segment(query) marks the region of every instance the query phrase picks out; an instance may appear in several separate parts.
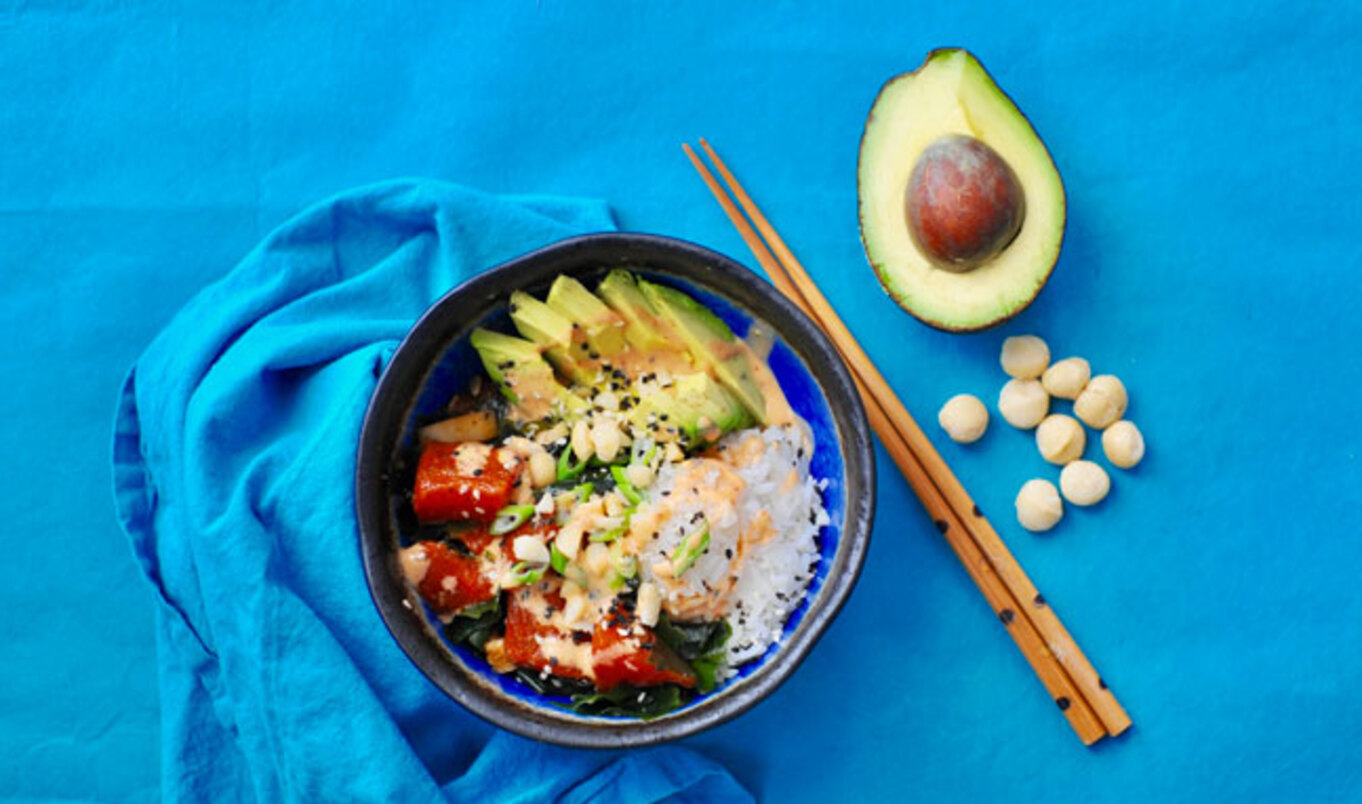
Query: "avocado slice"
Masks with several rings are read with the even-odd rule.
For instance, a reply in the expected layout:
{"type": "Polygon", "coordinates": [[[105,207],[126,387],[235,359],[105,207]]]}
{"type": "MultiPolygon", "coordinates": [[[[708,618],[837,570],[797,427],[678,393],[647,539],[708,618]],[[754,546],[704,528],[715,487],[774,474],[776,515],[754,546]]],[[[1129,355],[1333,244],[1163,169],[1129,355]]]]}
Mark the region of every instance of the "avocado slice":
{"type": "Polygon", "coordinates": [[[725,387],[703,370],[675,378],[672,385],[657,392],[645,395],[630,413],[631,425],[637,430],[651,431],[661,440],[667,440],[673,432],[688,445],[715,441],[725,433],[751,426],[753,417],[746,407],[725,387]]]}
{"type": "Polygon", "coordinates": [[[546,300],[547,305],[560,313],[578,326],[591,352],[608,362],[618,357],[626,348],[625,321],[604,302],[573,277],[566,275],[559,275],[552,284],[546,300]]]}
{"type": "Polygon", "coordinates": [[[477,327],[470,335],[470,343],[478,354],[488,374],[511,405],[518,418],[529,421],[565,416],[582,411],[587,407],[586,401],[560,384],[555,377],[552,367],[543,359],[537,345],[527,340],[477,327]]]}
{"type": "Polygon", "coordinates": [[[747,409],[758,423],[766,425],[766,405],[763,393],[753,377],[747,361],[747,353],[730,328],[711,311],[685,293],[670,287],[639,280],[638,287],[648,301],[682,338],[697,361],[707,366],[747,409]]]}
{"type": "Polygon", "coordinates": [[[592,382],[598,368],[588,361],[584,341],[574,337],[575,328],[573,321],[545,303],[522,291],[515,291],[510,298],[509,311],[513,322],[522,335],[543,348],[544,354],[560,372],[575,383],[588,384],[592,382]],[[581,356],[574,349],[582,351],[581,356]]]}
{"type": "Polygon", "coordinates": [[[677,337],[665,320],[661,318],[640,290],[633,274],[622,269],[614,269],[598,285],[596,293],[626,321],[625,337],[634,348],[645,351],[657,349],[673,349],[677,337]]]}
{"type": "Polygon", "coordinates": [[[1027,119],[973,55],[962,49],[933,50],[918,69],[886,82],[870,111],[861,142],[858,171],[860,228],[866,256],[889,295],[908,312],[928,324],[949,331],[976,331],[1004,321],[1022,311],[1043,288],[1059,256],[1066,220],[1065,190],[1053,160],[1027,119]],[[951,190],[949,178],[962,176],[975,181],[976,195],[951,190]]]}
{"type": "Polygon", "coordinates": [[[631,350],[627,364],[631,373],[637,375],[664,371],[673,375],[694,372],[700,367],[685,347],[681,337],[666,319],[657,312],[639,288],[634,275],[624,269],[614,269],[598,284],[597,295],[613,308],[626,322],[624,333],[631,350]]]}

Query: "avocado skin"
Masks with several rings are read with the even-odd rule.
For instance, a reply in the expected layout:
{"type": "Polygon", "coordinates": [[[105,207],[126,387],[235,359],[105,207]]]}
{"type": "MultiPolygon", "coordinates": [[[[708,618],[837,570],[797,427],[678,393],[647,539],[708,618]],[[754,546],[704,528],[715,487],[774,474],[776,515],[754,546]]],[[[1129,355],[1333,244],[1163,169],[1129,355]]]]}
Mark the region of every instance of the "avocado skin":
{"type": "MultiPolygon", "coordinates": [[[[982,331],[1002,325],[1020,314],[1039,296],[1054,270],[1066,235],[1065,223],[1061,223],[1055,252],[1056,259],[1050,262],[1040,279],[1037,290],[1030,298],[994,319],[974,325],[958,325],[951,322],[939,320],[921,314],[894,292],[885,274],[886,268],[874,257],[875,251],[866,237],[866,196],[862,189],[860,162],[864,157],[867,139],[871,132],[876,110],[887,93],[897,82],[917,77],[936,60],[963,53],[971,59],[997,92],[1010,103],[1017,115],[1035,135],[1042,148],[1049,152],[1027,116],[1002,88],[980,60],[964,47],[948,46],[932,49],[917,68],[894,77],[883,84],[872,102],[861,137],[858,152],[858,191],[857,212],[863,249],[884,293],[904,310],[922,323],[942,331],[962,334],[982,331]]],[[[1062,176],[1057,170],[1054,177],[1058,185],[1062,210],[1066,206],[1067,192],[1062,176]]]]}
{"type": "Polygon", "coordinates": [[[764,396],[752,377],[744,355],[740,353],[725,357],[716,353],[710,342],[734,343],[737,339],[731,329],[710,310],[688,295],[676,289],[639,280],[638,286],[651,305],[663,315],[678,331],[694,357],[711,368],[719,380],[732,392],[758,423],[766,424],[766,412],[764,396]]]}

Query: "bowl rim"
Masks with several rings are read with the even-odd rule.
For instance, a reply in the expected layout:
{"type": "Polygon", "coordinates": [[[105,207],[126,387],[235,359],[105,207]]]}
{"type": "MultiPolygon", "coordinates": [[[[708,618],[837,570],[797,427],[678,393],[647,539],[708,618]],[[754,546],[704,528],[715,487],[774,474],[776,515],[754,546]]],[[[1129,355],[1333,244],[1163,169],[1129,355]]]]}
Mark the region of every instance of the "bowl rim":
{"type": "Polygon", "coordinates": [[[756,705],[793,674],[850,597],[861,572],[868,548],[876,501],[875,455],[864,407],[848,370],[828,338],[810,319],[763,278],[731,258],[688,241],[658,235],[629,232],[606,232],[566,238],[506,261],[466,279],[432,303],[408,331],[387,362],[372,393],[361,427],[355,473],[355,495],[359,547],[369,593],[386,627],[403,653],[438,689],[489,723],[529,738],[573,747],[616,748],[655,744],[688,736],[724,723],[756,705]],[[654,720],[587,718],[506,697],[497,687],[462,667],[422,612],[411,609],[405,586],[395,575],[397,533],[391,522],[388,480],[393,458],[419,389],[440,357],[478,322],[458,314],[467,306],[488,310],[504,302],[510,292],[573,269],[560,264],[578,258],[578,273],[609,266],[596,251],[620,251],[619,264],[691,282],[769,325],[807,367],[828,406],[841,445],[846,503],[842,533],[827,576],[795,629],[757,670],[699,703],[654,720]],[[672,265],[647,264],[649,257],[671,261],[672,265]]]}

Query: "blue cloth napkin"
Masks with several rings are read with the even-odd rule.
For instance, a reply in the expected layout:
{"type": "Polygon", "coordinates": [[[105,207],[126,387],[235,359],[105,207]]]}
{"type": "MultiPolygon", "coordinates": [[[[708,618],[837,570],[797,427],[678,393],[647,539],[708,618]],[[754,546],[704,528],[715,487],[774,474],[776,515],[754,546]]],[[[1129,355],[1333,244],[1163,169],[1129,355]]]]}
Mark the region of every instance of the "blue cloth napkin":
{"type": "Polygon", "coordinates": [[[348,801],[647,801],[664,799],[751,800],[722,768],[685,748],[665,747],[626,754],[572,750],[534,743],[491,728],[453,703],[416,671],[384,628],[369,597],[361,568],[353,495],[354,458],[361,418],[384,362],[416,317],[434,300],[472,273],[564,236],[614,227],[603,202],[499,198],[440,182],[400,181],[355,190],[315,206],[279,228],[223,279],[199,293],[148,348],[126,380],[118,408],[114,450],[115,487],[120,518],[143,570],[159,596],[157,624],[163,718],[163,791],[168,799],[348,801]]]}

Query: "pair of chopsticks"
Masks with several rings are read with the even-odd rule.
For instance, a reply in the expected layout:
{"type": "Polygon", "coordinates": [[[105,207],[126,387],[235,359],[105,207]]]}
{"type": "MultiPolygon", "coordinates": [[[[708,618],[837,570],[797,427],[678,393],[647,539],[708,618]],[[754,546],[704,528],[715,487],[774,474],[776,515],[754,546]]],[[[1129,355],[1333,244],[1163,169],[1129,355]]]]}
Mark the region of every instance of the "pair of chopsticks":
{"type": "Polygon", "coordinates": [[[945,538],[1068,721],[1086,746],[1106,736],[1116,736],[1131,726],[1131,720],[998,535],[769,222],[708,143],[701,138],[701,146],[732,193],[732,198],[689,144],[682,147],[775,286],[823,329],[851,370],[874,430],[945,538]]]}

